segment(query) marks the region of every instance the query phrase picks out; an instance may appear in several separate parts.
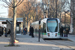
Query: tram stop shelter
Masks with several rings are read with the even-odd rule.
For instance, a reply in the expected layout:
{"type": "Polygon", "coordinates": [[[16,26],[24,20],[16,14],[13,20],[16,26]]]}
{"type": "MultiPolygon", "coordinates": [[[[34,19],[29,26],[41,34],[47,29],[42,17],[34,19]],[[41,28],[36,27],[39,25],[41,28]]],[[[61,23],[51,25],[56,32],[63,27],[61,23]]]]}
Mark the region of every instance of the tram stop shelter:
{"type": "MultiPolygon", "coordinates": [[[[7,31],[10,29],[11,29],[11,24],[9,22],[11,22],[12,22],[13,18],[0,18],[1,25],[4,24],[6,25],[7,31]],[[6,21],[10,21],[8,22],[6,21]]],[[[23,18],[17,18],[16,21],[16,32],[19,33],[20,33],[23,28],[23,18]]]]}

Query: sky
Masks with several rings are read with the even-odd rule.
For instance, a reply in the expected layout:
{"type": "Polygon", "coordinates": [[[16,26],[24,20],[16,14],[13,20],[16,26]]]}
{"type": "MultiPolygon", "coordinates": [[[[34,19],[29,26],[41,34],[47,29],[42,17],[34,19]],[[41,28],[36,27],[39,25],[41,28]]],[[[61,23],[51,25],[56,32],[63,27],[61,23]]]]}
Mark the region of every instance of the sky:
{"type": "Polygon", "coordinates": [[[8,15],[8,8],[7,8],[2,5],[6,5],[4,2],[0,1],[0,17],[7,17],[8,15]]]}

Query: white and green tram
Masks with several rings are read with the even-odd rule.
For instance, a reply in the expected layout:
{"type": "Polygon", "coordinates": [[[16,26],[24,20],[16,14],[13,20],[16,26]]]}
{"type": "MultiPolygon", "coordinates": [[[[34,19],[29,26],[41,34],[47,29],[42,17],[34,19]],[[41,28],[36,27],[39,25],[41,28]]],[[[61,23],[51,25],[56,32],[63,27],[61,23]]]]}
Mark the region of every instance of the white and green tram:
{"type": "MultiPolygon", "coordinates": [[[[46,18],[40,21],[42,22],[40,23],[41,27],[40,31],[40,35],[43,39],[48,38],[48,39],[51,38],[60,38],[60,32],[59,34],[60,24],[60,20],[57,18],[46,18]]],[[[37,21],[30,24],[33,26],[34,30],[34,36],[39,36],[39,21],[37,21]]]]}

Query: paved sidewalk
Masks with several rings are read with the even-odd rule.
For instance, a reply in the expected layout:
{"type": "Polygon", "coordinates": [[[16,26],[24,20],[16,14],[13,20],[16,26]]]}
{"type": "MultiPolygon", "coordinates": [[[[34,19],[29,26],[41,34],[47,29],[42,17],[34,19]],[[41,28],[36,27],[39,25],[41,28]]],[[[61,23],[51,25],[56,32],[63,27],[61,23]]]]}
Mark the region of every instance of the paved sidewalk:
{"type": "Polygon", "coordinates": [[[74,42],[75,42],[75,35],[68,35],[68,39],[69,39],[74,42]]]}
{"type": "MultiPolygon", "coordinates": [[[[17,43],[15,43],[15,45],[19,45],[19,47],[6,47],[4,46],[9,44],[9,39],[11,38],[7,37],[3,37],[5,36],[0,37],[0,50],[51,50],[49,49],[54,50],[52,45],[51,47],[48,43],[47,45],[43,39],[40,39],[40,42],[38,42],[38,38],[36,37],[32,38],[31,36],[27,35],[17,35],[16,38],[17,39],[20,41],[17,43]]],[[[58,49],[56,50],[59,50],[59,47],[57,47],[58,49]]]]}
{"type": "MultiPolygon", "coordinates": [[[[45,42],[42,38],[40,38],[40,42],[38,42],[38,37],[35,37],[33,38],[27,34],[28,35],[25,35],[17,34],[16,39],[20,40],[19,41],[18,43],[15,43],[15,45],[21,45],[18,47],[4,47],[4,46],[9,44],[9,39],[11,38],[7,37],[3,37],[5,36],[0,37],[0,50],[60,50],[62,48],[69,48],[66,46],[60,45],[56,45],[57,43],[54,44],[53,42],[48,42],[50,43],[45,42]]],[[[68,39],[69,39],[75,42],[74,39],[75,39],[75,35],[69,35],[68,39]]],[[[72,48],[75,48],[75,46],[72,46],[72,48]]]]}
{"type": "MultiPolygon", "coordinates": [[[[33,38],[27,34],[28,35],[23,36],[25,35],[19,36],[22,34],[16,34],[18,35],[17,38],[18,40],[18,38],[22,38],[26,37],[26,41],[29,42],[29,41],[32,42],[30,41],[36,42],[38,42],[38,37],[35,37],[33,38]],[[28,40],[29,39],[31,40],[28,40]],[[34,41],[34,40],[35,40],[36,41],[34,41]]],[[[75,42],[75,35],[68,35],[68,39],[74,42],[75,42]]],[[[41,38],[40,38],[40,42],[46,42],[41,38]]]]}

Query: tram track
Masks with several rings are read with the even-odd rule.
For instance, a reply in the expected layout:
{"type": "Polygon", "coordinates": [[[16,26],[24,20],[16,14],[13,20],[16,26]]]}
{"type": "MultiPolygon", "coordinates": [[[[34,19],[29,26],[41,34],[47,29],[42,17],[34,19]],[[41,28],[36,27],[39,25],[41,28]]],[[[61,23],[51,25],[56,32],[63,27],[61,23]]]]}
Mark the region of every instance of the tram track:
{"type": "MultiPolygon", "coordinates": [[[[58,45],[62,45],[67,47],[67,49],[75,50],[75,49],[74,49],[71,47],[65,44],[62,44],[54,40],[55,41],[51,40],[44,40],[45,42],[49,41],[53,43],[56,43],[58,45]]],[[[66,48],[60,48],[60,50],[64,50],[66,48]]],[[[65,41],[64,43],[66,43],[65,41]]]]}

